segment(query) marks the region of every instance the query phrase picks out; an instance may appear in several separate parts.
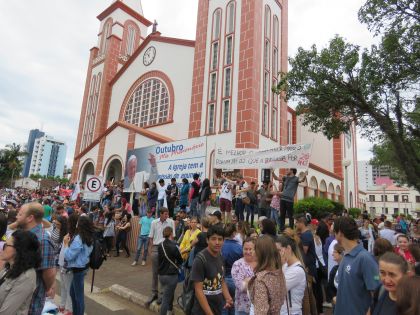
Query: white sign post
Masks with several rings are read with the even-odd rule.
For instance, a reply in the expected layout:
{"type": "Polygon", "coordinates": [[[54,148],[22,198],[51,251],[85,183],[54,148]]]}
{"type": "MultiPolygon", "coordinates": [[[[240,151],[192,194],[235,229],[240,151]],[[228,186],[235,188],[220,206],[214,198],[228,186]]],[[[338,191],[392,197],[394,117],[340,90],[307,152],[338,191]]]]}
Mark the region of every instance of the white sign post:
{"type": "Polygon", "coordinates": [[[91,175],[87,175],[85,188],[83,196],[84,201],[92,201],[96,202],[100,201],[103,185],[103,178],[98,176],[91,175]]]}

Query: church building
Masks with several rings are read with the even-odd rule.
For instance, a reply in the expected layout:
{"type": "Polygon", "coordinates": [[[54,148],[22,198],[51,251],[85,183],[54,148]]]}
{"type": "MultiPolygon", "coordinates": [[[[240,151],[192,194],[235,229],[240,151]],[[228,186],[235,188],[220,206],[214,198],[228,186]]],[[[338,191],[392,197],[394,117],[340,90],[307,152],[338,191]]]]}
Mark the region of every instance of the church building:
{"type": "MultiPolygon", "coordinates": [[[[358,199],[356,134],[354,129],[336,139],[329,140],[321,134],[314,134],[304,127],[292,108],[271,89],[277,84],[279,72],[286,72],[288,64],[288,0],[198,0],[196,35],[195,40],[166,37],[157,30],[157,25],[144,16],[140,0],[113,0],[106,9],[97,16],[100,23],[97,43],[91,48],[76,145],[72,176],[73,180],[84,181],[88,174],[102,174],[107,179],[113,178],[119,180],[125,178],[127,150],[185,139],[206,136],[208,148],[213,148],[221,144],[226,147],[268,149],[291,143],[314,143],[307,179],[298,189],[297,198],[308,196],[319,196],[342,201],[348,206],[357,206],[358,199]]],[[[215,150],[207,150],[206,176],[212,181],[222,170],[213,169],[215,150]]],[[[261,181],[263,170],[242,170],[245,178],[261,181]]]]}

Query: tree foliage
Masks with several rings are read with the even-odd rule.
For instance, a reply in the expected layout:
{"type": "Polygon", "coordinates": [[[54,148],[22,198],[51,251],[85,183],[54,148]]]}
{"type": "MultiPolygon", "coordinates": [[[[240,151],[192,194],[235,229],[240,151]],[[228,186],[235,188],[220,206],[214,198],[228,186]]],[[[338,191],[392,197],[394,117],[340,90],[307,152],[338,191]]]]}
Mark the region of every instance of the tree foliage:
{"type": "Polygon", "coordinates": [[[359,20],[367,25],[370,30],[381,36],[380,43],[363,50],[358,46],[347,42],[338,35],[332,39],[327,47],[320,50],[314,45],[308,50],[300,48],[295,56],[289,60],[291,67],[290,73],[281,74],[281,79],[276,89],[278,93],[284,92],[287,99],[292,98],[298,100],[297,113],[302,115],[304,125],[308,125],[313,132],[322,132],[330,139],[348,131],[355,122],[364,136],[383,149],[389,149],[388,155],[392,155],[394,165],[401,173],[408,183],[420,190],[420,98],[418,93],[420,86],[419,74],[420,70],[420,18],[419,3],[406,0],[368,0],[359,12],[359,20]]]}
{"type": "Polygon", "coordinates": [[[28,154],[24,151],[23,152],[21,145],[13,143],[6,145],[5,149],[0,149],[0,184],[7,186],[10,185],[10,181],[18,175],[22,171],[23,165],[23,157],[28,154]]]}

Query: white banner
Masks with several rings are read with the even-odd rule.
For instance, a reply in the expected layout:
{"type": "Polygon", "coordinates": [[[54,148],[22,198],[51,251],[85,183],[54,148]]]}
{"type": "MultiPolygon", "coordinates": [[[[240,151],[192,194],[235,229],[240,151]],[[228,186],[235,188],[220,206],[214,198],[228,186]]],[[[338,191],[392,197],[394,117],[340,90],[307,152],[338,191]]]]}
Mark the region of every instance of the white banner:
{"type": "Polygon", "coordinates": [[[307,169],[309,166],[309,162],[311,154],[312,144],[291,144],[267,150],[260,151],[257,149],[231,149],[217,148],[215,156],[215,163],[214,167],[218,169],[249,169],[286,168],[307,169]]]}

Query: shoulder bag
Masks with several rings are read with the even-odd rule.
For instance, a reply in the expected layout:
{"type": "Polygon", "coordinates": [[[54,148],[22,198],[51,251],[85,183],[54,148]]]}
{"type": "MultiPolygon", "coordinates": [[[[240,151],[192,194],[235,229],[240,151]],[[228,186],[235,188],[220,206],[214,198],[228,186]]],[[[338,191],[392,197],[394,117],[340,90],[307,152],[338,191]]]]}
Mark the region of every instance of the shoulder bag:
{"type": "Polygon", "coordinates": [[[183,267],[181,266],[177,266],[167,255],[162,241],[161,246],[163,251],[166,258],[178,271],[178,282],[180,282],[184,281],[185,277],[185,273],[183,267]]]}

